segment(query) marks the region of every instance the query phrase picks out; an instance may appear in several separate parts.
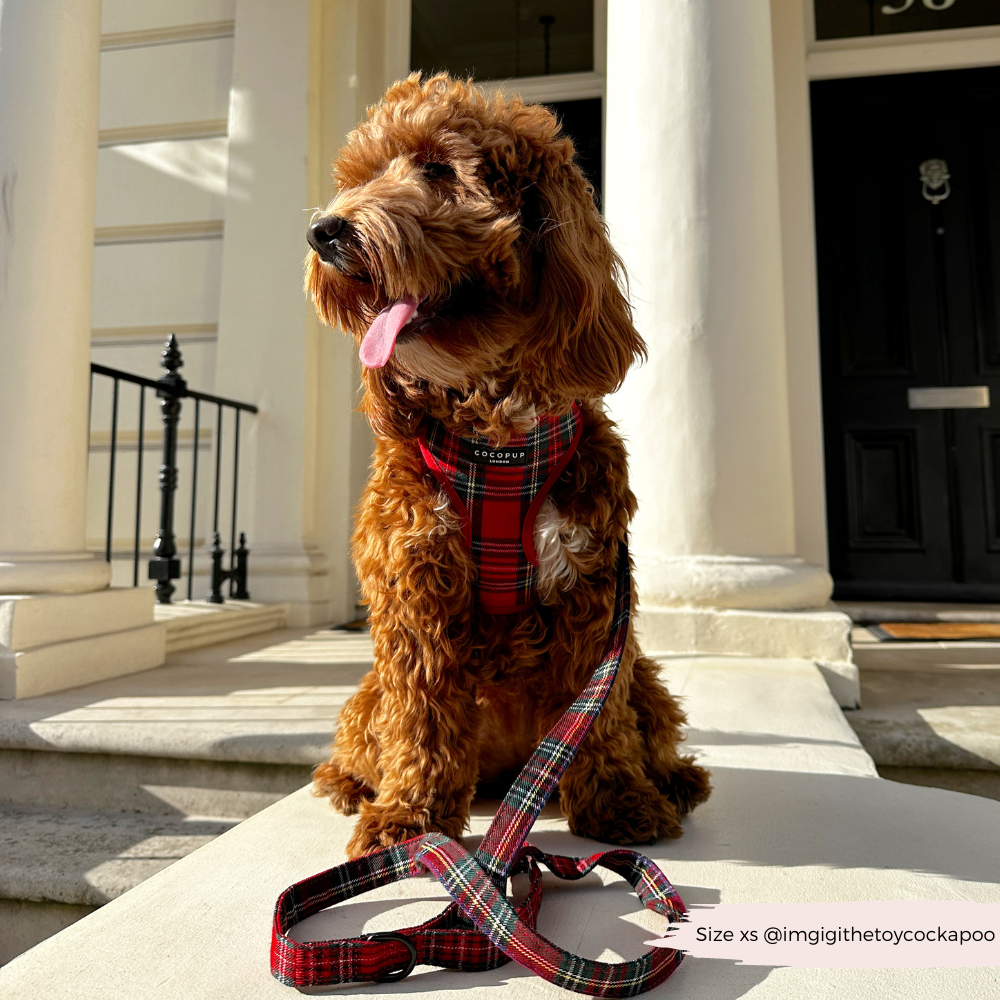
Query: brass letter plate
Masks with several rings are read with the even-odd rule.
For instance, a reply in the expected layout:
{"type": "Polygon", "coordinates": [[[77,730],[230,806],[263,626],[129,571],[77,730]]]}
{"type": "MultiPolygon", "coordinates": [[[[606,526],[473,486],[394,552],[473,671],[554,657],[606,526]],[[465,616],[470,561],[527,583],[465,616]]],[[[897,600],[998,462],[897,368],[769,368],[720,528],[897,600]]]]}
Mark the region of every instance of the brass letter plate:
{"type": "Polygon", "coordinates": [[[941,387],[909,388],[908,393],[908,401],[909,409],[947,409],[988,408],[990,404],[989,386],[956,386],[954,387],[941,387]]]}

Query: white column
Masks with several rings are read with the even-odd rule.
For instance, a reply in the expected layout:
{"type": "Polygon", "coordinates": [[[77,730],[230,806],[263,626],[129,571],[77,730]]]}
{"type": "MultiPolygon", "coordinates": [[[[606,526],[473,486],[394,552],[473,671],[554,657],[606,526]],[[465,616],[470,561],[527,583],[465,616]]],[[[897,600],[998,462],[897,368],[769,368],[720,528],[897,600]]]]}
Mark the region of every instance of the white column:
{"type": "Polygon", "coordinates": [[[101,0],[6,0],[0,7],[0,384],[0,593],[85,592],[106,587],[111,577],[109,564],[85,551],[85,537],[90,319],[97,147],[101,0]]]}
{"type": "Polygon", "coordinates": [[[28,697],[154,666],[164,661],[165,629],[153,622],[153,592],[150,588],[110,590],[110,564],[85,550],[90,319],[99,100],[101,0],[5,0],[0,5],[0,596],[0,625],[0,699],[28,697]]]}
{"type": "Polygon", "coordinates": [[[229,189],[226,212],[216,386],[221,394],[258,403],[260,414],[245,423],[240,527],[247,531],[250,550],[250,592],[255,601],[291,603],[290,625],[350,620],[355,614],[356,588],[349,557],[351,518],[357,495],[357,466],[367,468],[371,444],[355,413],[358,381],[354,346],[338,332],[321,326],[302,289],[305,234],[312,210],[325,205],[331,196],[330,164],[345,135],[383,90],[384,5],[363,0],[237,0],[230,129],[229,189]]]}
{"type": "Polygon", "coordinates": [[[237,0],[230,116],[230,150],[216,383],[221,394],[258,403],[260,414],[245,423],[242,520],[251,548],[250,587],[254,601],[294,603],[293,624],[306,624],[329,618],[327,576],[324,555],[305,534],[306,417],[308,408],[307,305],[301,291],[302,234],[307,223],[310,56],[310,0],[274,4],[266,0],[237,0]]]}
{"type": "Polygon", "coordinates": [[[768,0],[619,0],[609,5],[606,196],[607,218],[630,275],[636,324],[649,346],[649,363],[632,372],[611,406],[629,442],[631,482],[640,502],[632,542],[644,606],[789,610],[821,607],[829,598],[832,582],[825,570],[796,557],[786,356],[782,249],[770,12],[768,0]]]}

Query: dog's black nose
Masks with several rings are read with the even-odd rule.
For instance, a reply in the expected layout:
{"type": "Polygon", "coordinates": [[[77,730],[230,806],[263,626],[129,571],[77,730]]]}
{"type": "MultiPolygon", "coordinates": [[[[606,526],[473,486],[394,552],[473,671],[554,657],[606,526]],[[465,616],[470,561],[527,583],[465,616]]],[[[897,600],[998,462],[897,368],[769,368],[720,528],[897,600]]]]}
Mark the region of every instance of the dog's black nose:
{"type": "Polygon", "coordinates": [[[310,225],[307,232],[307,239],[311,247],[321,254],[333,244],[344,227],[346,222],[344,218],[332,215],[321,217],[310,225]]]}

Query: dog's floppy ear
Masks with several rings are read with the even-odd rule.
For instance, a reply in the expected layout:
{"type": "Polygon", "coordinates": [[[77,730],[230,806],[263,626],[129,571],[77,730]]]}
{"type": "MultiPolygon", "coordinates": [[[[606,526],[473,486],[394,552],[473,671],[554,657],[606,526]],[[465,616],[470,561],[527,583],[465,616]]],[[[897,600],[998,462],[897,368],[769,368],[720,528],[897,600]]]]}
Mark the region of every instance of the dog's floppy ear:
{"type": "Polygon", "coordinates": [[[624,265],[610,243],[606,225],[595,204],[592,189],[576,162],[571,140],[554,136],[540,152],[541,168],[534,186],[525,192],[524,223],[534,234],[535,310],[538,344],[544,357],[559,359],[546,380],[565,395],[580,397],[604,395],[619,388],[633,362],[646,357],[646,345],[633,327],[631,308],[621,286],[625,281],[624,265]]]}

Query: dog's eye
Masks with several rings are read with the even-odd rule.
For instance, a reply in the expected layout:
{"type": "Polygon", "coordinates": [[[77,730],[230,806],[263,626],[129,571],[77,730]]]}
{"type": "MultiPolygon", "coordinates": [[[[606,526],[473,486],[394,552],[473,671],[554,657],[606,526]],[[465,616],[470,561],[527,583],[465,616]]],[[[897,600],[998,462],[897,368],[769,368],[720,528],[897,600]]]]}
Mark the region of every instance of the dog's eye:
{"type": "Polygon", "coordinates": [[[455,173],[452,167],[445,163],[433,161],[424,163],[421,168],[425,177],[430,180],[449,179],[454,177],[455,173]]]}

